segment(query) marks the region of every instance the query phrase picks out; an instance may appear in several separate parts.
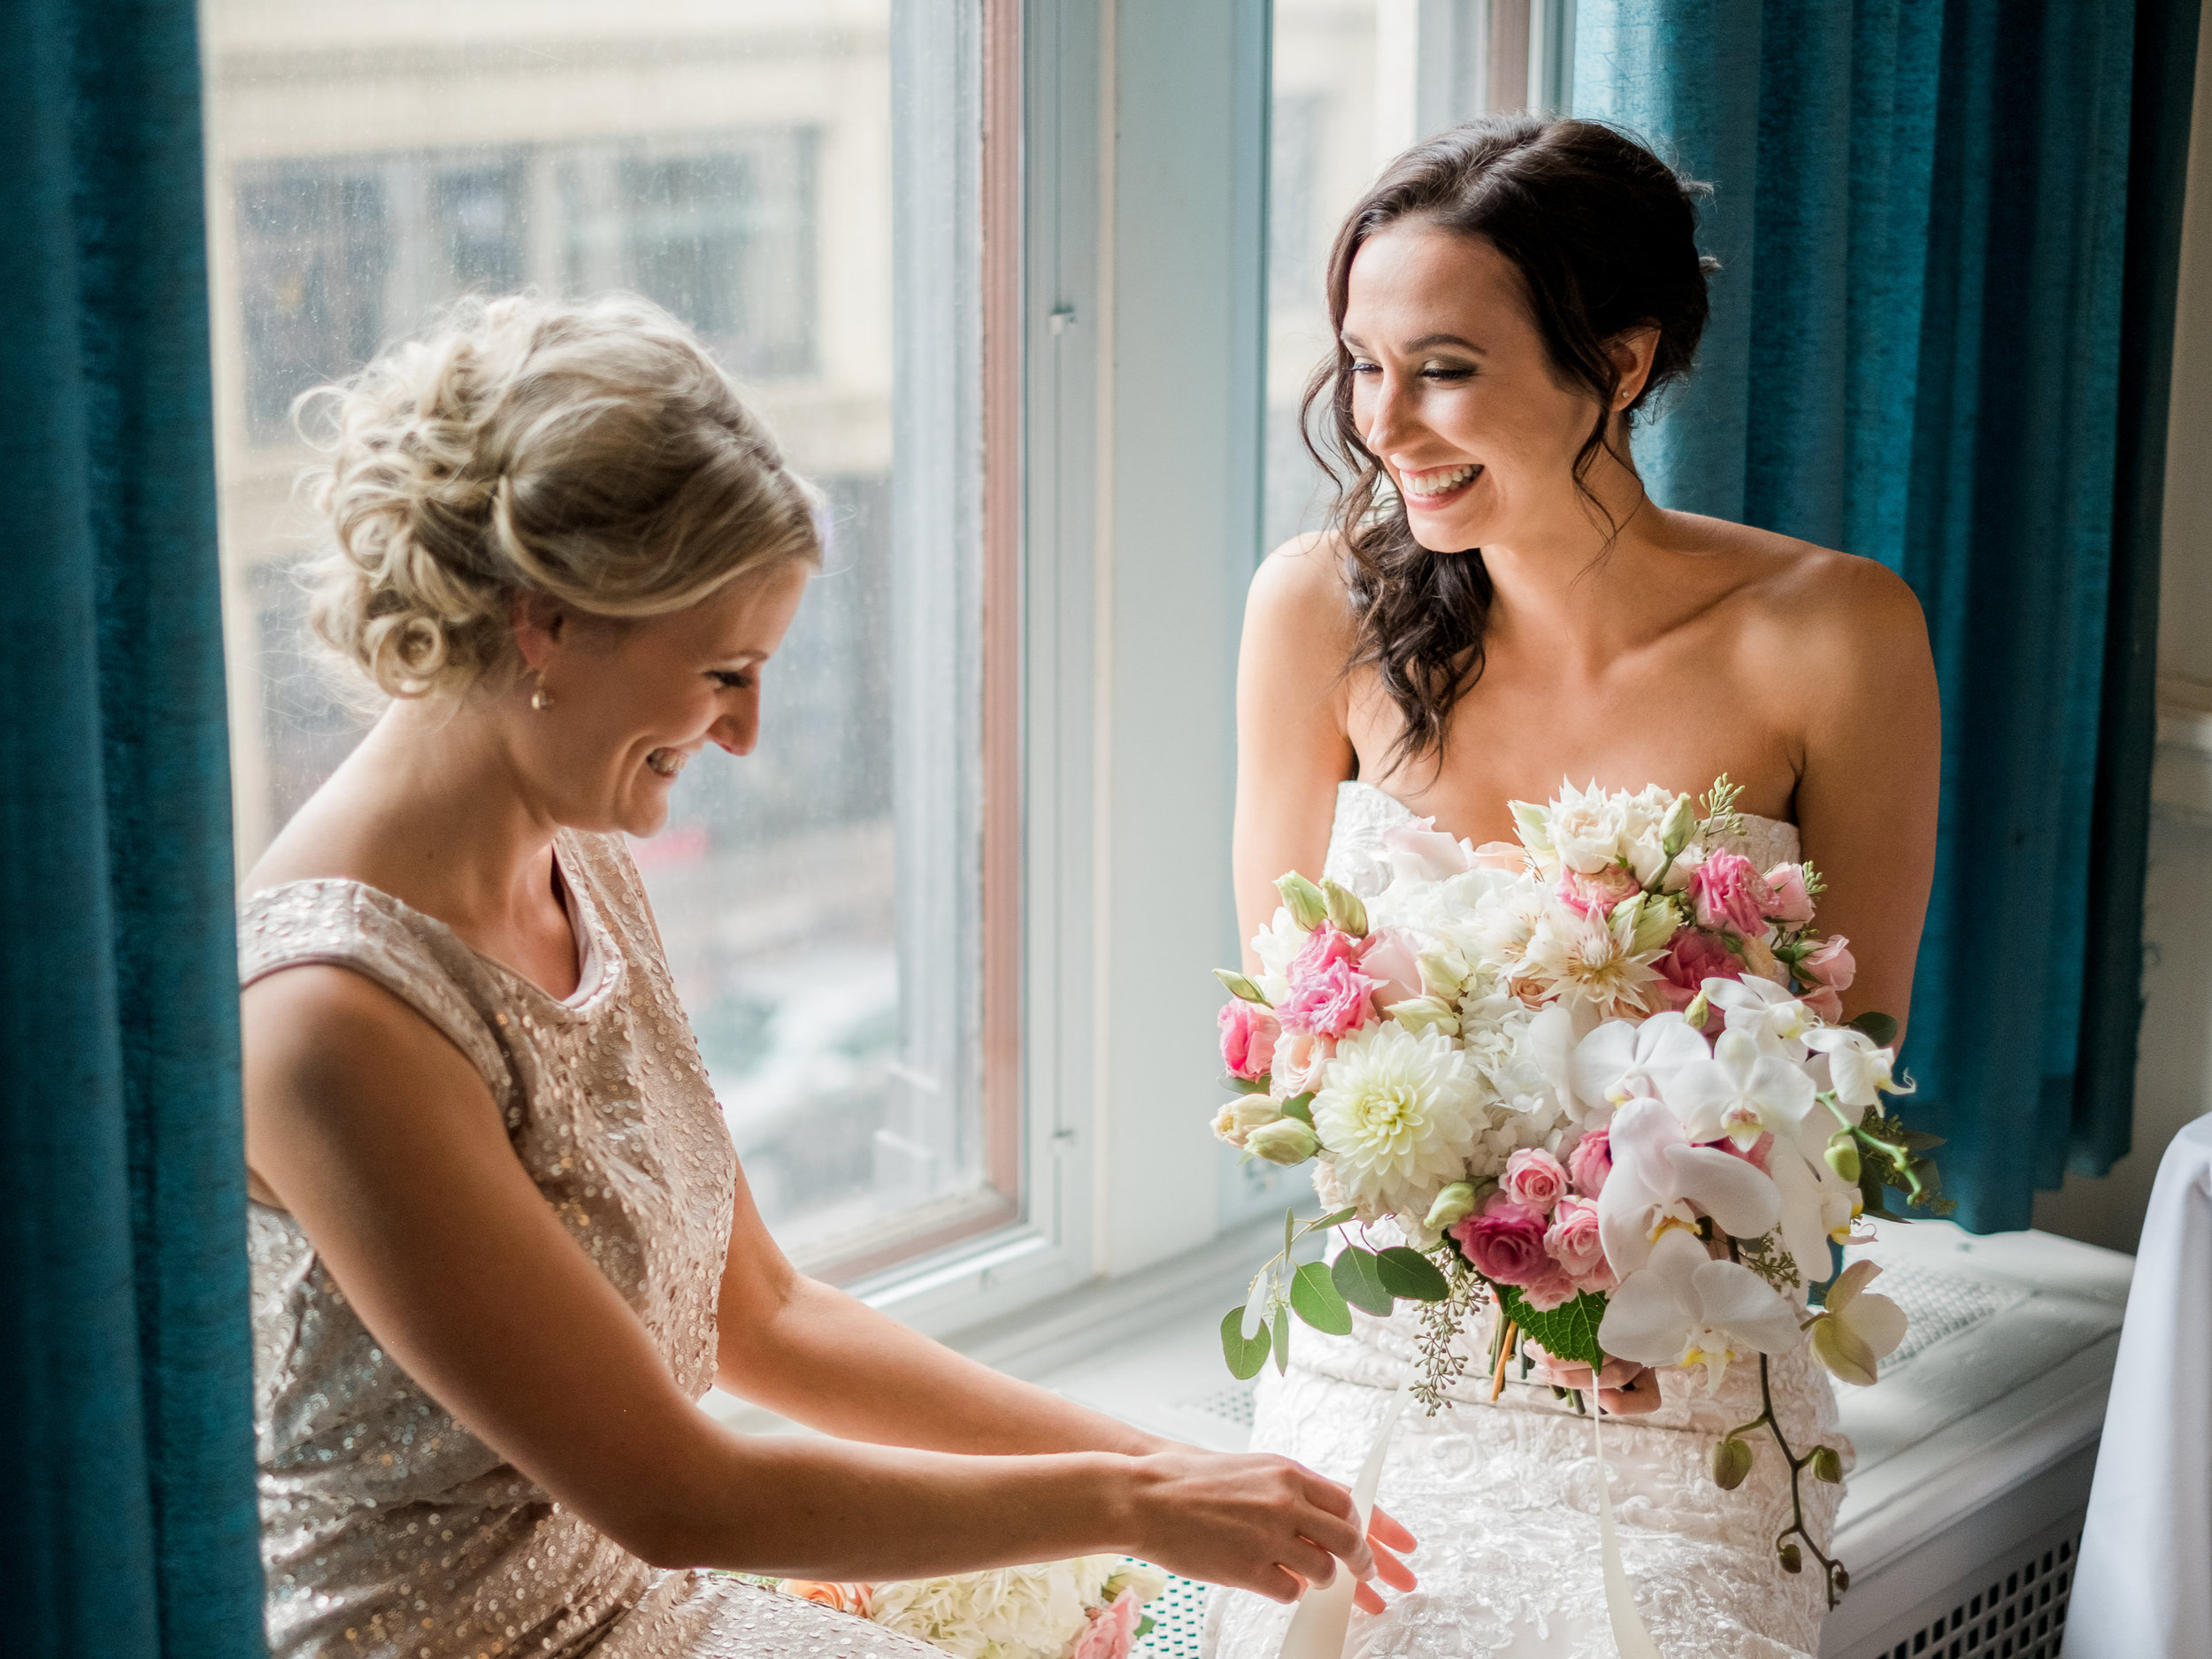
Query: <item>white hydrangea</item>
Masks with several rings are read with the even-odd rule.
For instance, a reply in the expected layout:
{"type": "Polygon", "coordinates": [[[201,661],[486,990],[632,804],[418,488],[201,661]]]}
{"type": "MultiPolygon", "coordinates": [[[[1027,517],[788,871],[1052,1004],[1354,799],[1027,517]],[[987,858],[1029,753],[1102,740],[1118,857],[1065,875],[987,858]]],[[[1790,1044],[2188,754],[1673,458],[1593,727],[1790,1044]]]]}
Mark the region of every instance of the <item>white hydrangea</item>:
{"type": "Polygon", "coordinates": [[[1392,1022],[1379,1021],[1345,1040],[1328,1065],[1311,1107],[1315,1127],[1327,1150],[1337,1184],[1349,1202],[1381,1212],[1424,1209],[1436,1189],[1464,1174],[1467,1157],[1487,1125],[1484,1087],[1450,1039],[1434,1032],[1417,1037],[1392,1022]]]}
{"type": "Polygon", "coordinates": [[[874,1592],[872,1621],[926,1642],[959,1659],[1059,1659],[1085,1628],[1090,1609],[1103,1603],[1105,1584],[1123,1565],[1121,1557],[1110,1553],[1047,1563],[882,1584],[874,1592]]]}

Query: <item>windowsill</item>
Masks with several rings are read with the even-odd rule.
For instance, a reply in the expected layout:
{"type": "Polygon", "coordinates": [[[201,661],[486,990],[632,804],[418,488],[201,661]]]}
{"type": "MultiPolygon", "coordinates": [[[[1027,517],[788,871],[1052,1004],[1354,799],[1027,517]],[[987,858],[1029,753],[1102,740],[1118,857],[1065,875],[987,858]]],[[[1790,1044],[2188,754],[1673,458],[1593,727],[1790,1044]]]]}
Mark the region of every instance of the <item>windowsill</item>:
{"type": "Polygon", "coordinates": [[[2157,735],[2152,781],[2153,803],[2193,817],[2212,820],[2212,686],[2171,675],[2161,675],[2157,689],[2157,735]]]}

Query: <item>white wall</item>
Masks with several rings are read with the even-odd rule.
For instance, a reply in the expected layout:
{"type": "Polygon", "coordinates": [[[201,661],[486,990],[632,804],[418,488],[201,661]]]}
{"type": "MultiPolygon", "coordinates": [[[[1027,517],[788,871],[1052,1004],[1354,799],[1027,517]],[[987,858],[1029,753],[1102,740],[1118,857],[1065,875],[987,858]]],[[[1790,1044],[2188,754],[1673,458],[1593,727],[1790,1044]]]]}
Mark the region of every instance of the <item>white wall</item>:
{"type": "Polygon", "coordinates": [[[2212,4],[2207,4],[2200,35],[2180,271],[2162,528],[2159,732],[2145,914],[2145,1000],[2131,1153],[2100,1179],[2069,1176],[2062,1192],[2038,1195],[2034,1214],[2037,1227],[2132,1253],[2159,1158],[2177,1128],[2212,1109],[2212,4]]]}

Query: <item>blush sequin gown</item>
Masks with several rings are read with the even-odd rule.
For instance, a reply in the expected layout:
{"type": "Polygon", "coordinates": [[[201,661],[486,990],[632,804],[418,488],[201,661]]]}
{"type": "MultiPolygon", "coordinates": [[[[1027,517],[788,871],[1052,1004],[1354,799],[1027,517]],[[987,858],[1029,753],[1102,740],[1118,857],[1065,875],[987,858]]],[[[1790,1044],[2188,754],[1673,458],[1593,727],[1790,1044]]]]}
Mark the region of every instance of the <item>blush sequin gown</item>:
{"type": "MultiPolygon", "coordinates": [[[[1388,1596],[1384,1615],[1353,1614],[1345,1659],[1615,1659],[1602,1591],[1591,1424],[1542,1389],[1509,1387],[1494,1405],[1489,1378],[1469,1374],[1445,1411],[1431,1419],[1415,1404],[1400,1418],[1377,1501],[1418,1539],[1417,1591],[1388,1596]]],[[[1812,1659],[1826,1604],[1816,1569],[1792,1578],[1778,1567],[1773,1540],[1792,1516],[1787,1475],[1770,1440],[1759,1439],[1753,1475],[1736,1491],[1722,1492],[1706,1475],[1708,1451],[1722,1432],[1761,1415],[1756,1363],[1731,1365],[1717,1395],[1706,1397],[1678,1371],[1664,1374],[1665,1404],[1651,1416],[1605,1421],[1606,1452],[1624,1557],[1638,1605],[1663,1659],[1812,1659]]],[[[1300,1326],[1286,1376],[1262,1371],[1251,1449],[1285,1455],[1343,1481],[1360,1469],[1386,1409],[1413,1368],[1418,1318],[1404,1305],[1386,1320],[1354,1311],[1354,1333],[1335,1338],[1300,1326]]],[[[1371,785],[1341,785],[1325,873],[1359,890],[1376,891],[1381,832],[1413,814],[1371,785]]],[[[1825,1374],[1803,1348],[1773,1363],[1775,1409],[1797,1450],[1824,1440],[1850,1458],[1825,1374]]],[[[1214,1659],[1274,1659],[1292,1609],[1249,1594],[1216,1590],[1210,1603],[1207,1654],[1214,1659]]],[[[1746,854],[1763,869],[1799,856],[1794,826],[1747,815],[1746,854]]],[[[1841,1488],[1805,1479],[1807,1523],[1827,1547],[1841,1488]]]]}
{"type": "MultiPolygon", "coordinates": [[[[250,1210],[258,1479],[272,1659],[509,1659],[512,1655],[656,1659],[918,1659],[936,1650],[856,1618],[717,1574],[653,1569],[563,1507],[449,1415],[380,1348],[288,1213],[257,1204],[250,1210]]],[[[301,963],[340,964],[375,980],[414,1008],[477,1066],[503,1112],[515,1155],[562,1222],[641,1321],[677,1382],[695,1398],[714,1380],[718,1291],[732,1223],[736,1158],[668,973],[636,872],[618,837],[562,833],[555,843],[584,958],[578,990],[561,1000],[470,949],[449,927],[379,891],[342,879],[293,882],[254,895],[240,910],[242,982],[301,963]]]]}

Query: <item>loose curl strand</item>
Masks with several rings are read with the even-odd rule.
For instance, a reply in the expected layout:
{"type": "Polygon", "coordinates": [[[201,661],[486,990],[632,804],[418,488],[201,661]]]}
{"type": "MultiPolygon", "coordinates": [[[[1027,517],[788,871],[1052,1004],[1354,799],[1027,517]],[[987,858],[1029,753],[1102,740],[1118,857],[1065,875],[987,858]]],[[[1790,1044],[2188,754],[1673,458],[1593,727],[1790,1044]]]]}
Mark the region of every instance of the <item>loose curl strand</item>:
{"type": "MultiPolygon", "coordinates": [[[[1571,468],[1573,484],[1613,538],[1622,530],[1587,484],[1588,469],[1661,392],[1689,373],[1708,317],[1707,276],[1718,264],[1695,251],[1696,202],[1710,187],[1683,178],[1634,139],[1600,123],[1518,114],[1471,120],[1412,148],[1393,161],[1340,228],[1329,257],[1325,288],[1336,350],[1312,375],[1301,403],[1301,430],[1309,450],[1337,488],[1328,521],[1348,559],[1356,629],[1347,672],[1372,666],[1402,721],[1386,763],[1392,768],[1432,756],[1440,765],[1453,710],[1484,672],[1486,626],[1495,592],[1479,549],[1440,553],[1422,547],[1412,534],[1403,503],[1353,418],[1354,357],[1341,342],[1351,267],[1363,243],[1388,226],[1414,219],[1456,235],[1486,239],[1519,273],[1529,307],[1560,381],[1590,396],[1597,410],[1571,468]],[[1609,349],[1624,333],[1655,327],[1659,338],[1649,377],[1615,425],[1613,405],[1621,378],[1609,349]]],[[[1633,471],[1624,442],[1611,452],[1633,471]]]]}

